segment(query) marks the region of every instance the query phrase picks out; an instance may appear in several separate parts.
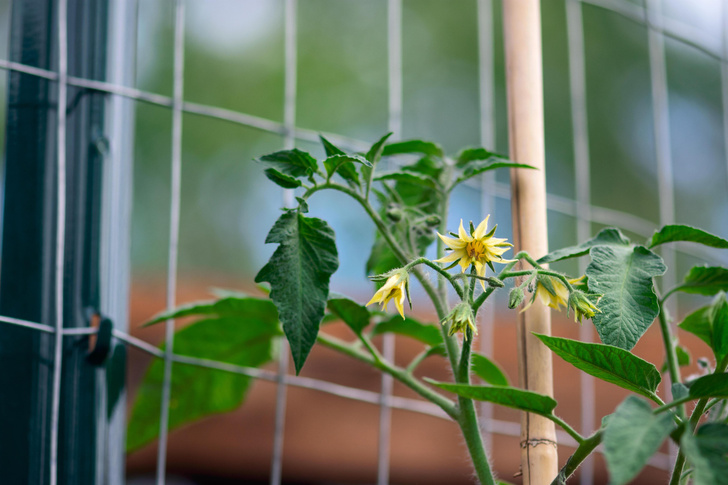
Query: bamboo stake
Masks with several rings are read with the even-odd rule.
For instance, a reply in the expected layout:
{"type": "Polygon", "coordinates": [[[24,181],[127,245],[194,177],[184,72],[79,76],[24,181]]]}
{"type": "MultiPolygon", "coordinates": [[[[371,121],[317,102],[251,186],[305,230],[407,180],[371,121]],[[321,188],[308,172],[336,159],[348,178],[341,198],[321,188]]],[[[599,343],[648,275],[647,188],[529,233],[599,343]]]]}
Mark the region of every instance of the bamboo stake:
{"type": "MultiPolygon", "coordinates": [[[[539,257],[548,252],[545,177],[545,166],[540,11],[539,0],[503,0],[508,102],[510,157],[515,161],[535,166],[539,170],[511,169],[513,234],[515,248],[539,257]]],[[[524,389],[553,396],[552,358],[550,352],[532,333],[551,334],[550,310],[537,300],[528,310],[518,315],[518,338],[519,382],[524,389]]],[[[521,438],[523,483],[530,485],[549,484],[558,473],[556,440],[554,424],[545,418],[523,412],[521,438]]]]}

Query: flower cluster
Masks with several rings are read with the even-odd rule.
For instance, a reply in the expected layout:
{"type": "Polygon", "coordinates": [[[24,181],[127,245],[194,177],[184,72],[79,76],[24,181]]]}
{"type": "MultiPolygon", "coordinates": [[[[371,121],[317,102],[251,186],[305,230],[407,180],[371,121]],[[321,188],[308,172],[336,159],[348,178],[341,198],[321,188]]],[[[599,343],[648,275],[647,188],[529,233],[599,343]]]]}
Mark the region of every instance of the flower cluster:
{"type": "Polygon", "coordinates": [[[376,292],[372,298],[366,305],[367,307],[373,303],[380,303],[383,310],[390,300],[394,300],[396,308],[404,320],[404,313],[403,304],[405,300],[405,295],[409,299],[408,291],[409,277],[407,270],[399,269],[391,272],[386,275],[387,279],[384,285],[376,292]]]}

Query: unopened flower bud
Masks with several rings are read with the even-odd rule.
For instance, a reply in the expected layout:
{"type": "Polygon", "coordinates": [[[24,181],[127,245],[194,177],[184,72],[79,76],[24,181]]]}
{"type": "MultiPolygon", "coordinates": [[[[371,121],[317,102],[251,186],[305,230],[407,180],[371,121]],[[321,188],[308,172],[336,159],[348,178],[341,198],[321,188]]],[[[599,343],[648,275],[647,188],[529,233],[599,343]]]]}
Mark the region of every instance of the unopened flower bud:
{"type": "Polygon", "coordinates": [[[514,309],[522,304],[525,298],[525,295],[523,291],[520,287],[514,287],[509,294],[509,299],[508,306],[510,309],[514,309]]]}
{"type": "Polygon", "coordinates": [[[426,224],[431,227],[434,227],[440,224],[441,220],[439,216],[435,215],[431,215],[425,219],[425,224],[426,224]]]}
{"type": "Polygon", "coordinates": [[[477,328],[475,324],[475,318],[471,307],[466,303],[462,302],[457,305],[443,321],[443,324],[450,322],[450,328],[448,334],[451,336],[458,332],[462,332],[467,339],[467,329],[470,328],[473,334],[477,334],[477,328]]]}
{"type": "Polygon", "coordinates": [[[575,320],[581,321],[583,316],[589,319],[594,317],[596,313],[602,313],[595,304],[599,300],[600,296],[598,295],[588,295],[579,290],[575,290],[570,294],[568,303],[570,309],[573,309],[575,313],[575,320]],[[592,299],[596,299],[596,302],[592,302],[592,299]]]}
{"type": "Polygon", "coordinates": [[[393,222],[398,222],[402,219],[404,215],[402,210],[396,206],[390,206],[386,212],[386,215],[389,220],[393,222]]]}
{"type": "Polygon", "coordinates": [[[489,286],[495,288],[501,288],[505,286],[505,284],[501,280],[496,277],[486,277],[486,280],[489,286]]]}

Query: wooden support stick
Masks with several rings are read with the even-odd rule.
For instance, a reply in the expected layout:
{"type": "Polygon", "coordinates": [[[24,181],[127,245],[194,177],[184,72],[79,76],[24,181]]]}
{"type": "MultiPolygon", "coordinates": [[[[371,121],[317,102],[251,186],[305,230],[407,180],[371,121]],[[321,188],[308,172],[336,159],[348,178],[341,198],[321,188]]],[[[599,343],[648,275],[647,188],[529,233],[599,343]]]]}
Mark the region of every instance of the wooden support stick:
{"type": "MultiPolygon", "coordinates": [[[[516,251],[525,250],[536,258],[548,253],[545,172],[541,31],[539,0],[505,0],[503,4],[509,127],[510,156],[514,161],[535,166],[539,170],[511,169],[513,236],[516,251]]],[[[527,311],[518,315],[518,331],[519,383],[525,389],[553,396],[552,356],[548,348],[531,333],[551,334],[550,310],[537,300],[527,311]]],[[[550,484],[558,472],[558,466],[554,423],[537,415],[524,413],[522,417],[521,443],[523,483],[530,485],[550,484]]]]}

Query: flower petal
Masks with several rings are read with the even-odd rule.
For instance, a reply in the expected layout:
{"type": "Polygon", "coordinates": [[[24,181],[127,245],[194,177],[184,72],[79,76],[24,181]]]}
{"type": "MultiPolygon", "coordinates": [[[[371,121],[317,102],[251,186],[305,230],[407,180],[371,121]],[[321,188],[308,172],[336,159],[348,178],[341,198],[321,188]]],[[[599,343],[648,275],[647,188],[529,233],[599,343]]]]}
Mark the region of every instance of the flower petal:
{"type": "Polygon", "coordinates": [[[461,218],[458,232],[460,240],[461,240],[467,243],[468,242],[472,241],[472,237],[468,235],[463,226],[463,221],[461,218]]]}
{"type": "Polygon", "coordinates": [[[490,215],[487,215],[485,219],[478,225],[474,232],[473,237],[476,239],[482,239],[486,233],[487,231],[488,222],[490,215]]]}
{"type": "Polygon", "coordinates": [[[440,238],[446,245],[452,249],[461,249],[465,247],[467,243],[464,241],[446,236],[440,235],[442,234],[437,233],[440,238]]]}

